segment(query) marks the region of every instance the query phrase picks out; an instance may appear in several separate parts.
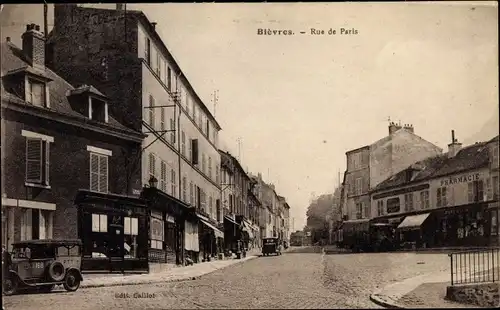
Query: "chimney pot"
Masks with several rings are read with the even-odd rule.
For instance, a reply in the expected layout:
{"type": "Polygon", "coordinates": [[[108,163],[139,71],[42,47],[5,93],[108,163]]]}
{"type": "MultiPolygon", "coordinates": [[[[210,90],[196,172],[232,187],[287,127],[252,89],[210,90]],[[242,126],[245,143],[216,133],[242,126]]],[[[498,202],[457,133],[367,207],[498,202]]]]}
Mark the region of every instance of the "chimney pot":
{"type": "Polygon", "coordinates": [[[11,38],[8,36],[7,35],[6,40],[7,42],[11,42],[11,38]]]}
{"type": "Polygon", "coordinates": [[[157,24],[157,22],[152,22],[151,24],[153,28],[154,30],[157,24]]]}
{"type": "Polygon", "coordinates": [[[36,31],[40,31],[40,26],[38,25],[36,25],[35,28],[36,31]]]}

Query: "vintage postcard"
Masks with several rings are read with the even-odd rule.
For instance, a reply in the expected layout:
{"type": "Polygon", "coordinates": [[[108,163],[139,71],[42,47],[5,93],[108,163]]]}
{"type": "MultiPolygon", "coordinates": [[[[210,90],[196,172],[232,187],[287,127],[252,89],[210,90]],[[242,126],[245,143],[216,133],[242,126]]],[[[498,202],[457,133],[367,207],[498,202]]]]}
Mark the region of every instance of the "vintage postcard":
{"type": "Polygon", "coordinates": [[[1,9],[1,181],[2,299],[4,309],[167,309],[444,308],[499,307],[500,259],[498,2],[404,2],[268,3],[2,4],[1,9]]]}

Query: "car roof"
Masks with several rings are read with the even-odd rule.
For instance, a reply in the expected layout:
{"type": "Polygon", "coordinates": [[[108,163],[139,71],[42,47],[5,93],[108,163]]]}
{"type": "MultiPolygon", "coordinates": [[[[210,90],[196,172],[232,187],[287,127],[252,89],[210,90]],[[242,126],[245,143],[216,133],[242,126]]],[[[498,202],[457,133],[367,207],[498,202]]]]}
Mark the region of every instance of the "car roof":
{"type": "Polygon", "coordinates": [[[34,240],[27,240],[19,242],[13,244],[13,246],[23,246],[42,245],[63,246],[81,245],[82,243],[80,239],[36,239],[34,240]]]}

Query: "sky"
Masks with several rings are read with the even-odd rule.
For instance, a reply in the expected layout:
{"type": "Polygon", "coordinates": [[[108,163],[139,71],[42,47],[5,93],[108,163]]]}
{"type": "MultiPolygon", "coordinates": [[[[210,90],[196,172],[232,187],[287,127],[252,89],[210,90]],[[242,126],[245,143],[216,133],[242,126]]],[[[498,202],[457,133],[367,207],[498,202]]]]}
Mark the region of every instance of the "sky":
{"type": "MultiPolygon", "coordinates": [[[[275,184],[278,194],[288,199],[296,231],[305,225],[305,212],[312,196],[333,192],[346,166],[345,152],[374,142],[388,134],[388,120],[413,124],[416,134],[446,150],[454,129],[458,140],[466,144],[489,139],[498,134],[498,16],[496,3],[405,3],[283,3],[129,4],[128,9],[143,10],[151,22],[158,22],[156,29],[199,95],[214,114],[212,95],[215,90],[220,91],[215,116],[222,127],[220,147],[229,150],[253,174],[262,173],[265,181],[275,184]],[[292,30],[295,36],[257,35],[259,28],[274,30],[292,30]],[[328,35],[328,29],[357,29],[356,35],[328,35]],[[310,28],[325,30],[326,35],[311,35],[310,28]]],[[[1,21],[2,41],[8,36],[21,47],[20,37],[27,23],[43,24],[43,5],[4,5],[1,21]]],[[[84,6],[114,8],[113,4],[91,4],[84,6]]],[[[53,6],[49,4],[49,24],[53,23],[53,6]]]]}

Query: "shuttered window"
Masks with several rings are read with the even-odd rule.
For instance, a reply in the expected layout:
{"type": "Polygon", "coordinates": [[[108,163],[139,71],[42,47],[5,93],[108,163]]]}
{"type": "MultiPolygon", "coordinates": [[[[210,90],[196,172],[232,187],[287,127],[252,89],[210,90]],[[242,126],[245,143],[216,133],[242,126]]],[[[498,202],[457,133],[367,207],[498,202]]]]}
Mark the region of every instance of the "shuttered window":
{"type": "Polygon", "coordinates": [[[36,183],[40,184],[49,185],[50,156],[50,147],[48,142],[43,140],[39,138],[27,138],[26,143],[26,182],[32,183],[36,183]]]}
{"type": "Polygon", "coordinates": [[[194,186],[193,182],[190,182],[189,190],[190,192],[190,199],[189,201],[190,205],[194,206],[195,205],[194,198],[194,186]]]}
{"type": "Polygon", "coordinates": [[[160,109],[160,129],[161,131],[165,131],[166,130],[165,121],[165,108],[162,107],[158,109],[160,109]]]}
{"type": "Polygon", "coordinates": [[[154,109],[155,104],[155,100],[153,96],[151,94],[149,97],[149,126],[151,126],[154,130],[155,126],[155,107],[154,109]]]}
{"type": "Polygon", "coordinates": [[[182,191],[183,195],[182,200],[185,202],[187,202],[187,178],[184,176],[182,180],[182,191]]]}
{"type": "Polygon", "coordinates": [[[176,194],[177,190],[176,189],[176,171],[173,169],[171,169],[171,195],[175,197],[177,197],[176,194]]]}
{"type": "Polygon", "coordinates": [[[167,166],[165,162],[163,160],[161,163],[160,183],[160,188],[163,192],[167,192],[167,166]]]}
{"type": "Polygon", "coordinates": [[[108,156],[94,153],[90,153],[90,190],[103,193],[108,193],[108,156]]]}
{"type": "Polygon", "coordinates": [[[170,131],[171,129],[170,140],[171,144],[175,144],[176,138],[175,140],[175,136],[176,130],[175,132],[176,126],[175,121],[174,119],[170,119],[170,131]]]}
{"type": "Polygon", "coordinates": [[[183,130],[181,133],[181,153],[184,157],[186,154],[186,140],[185,133],[183,130]]]}

